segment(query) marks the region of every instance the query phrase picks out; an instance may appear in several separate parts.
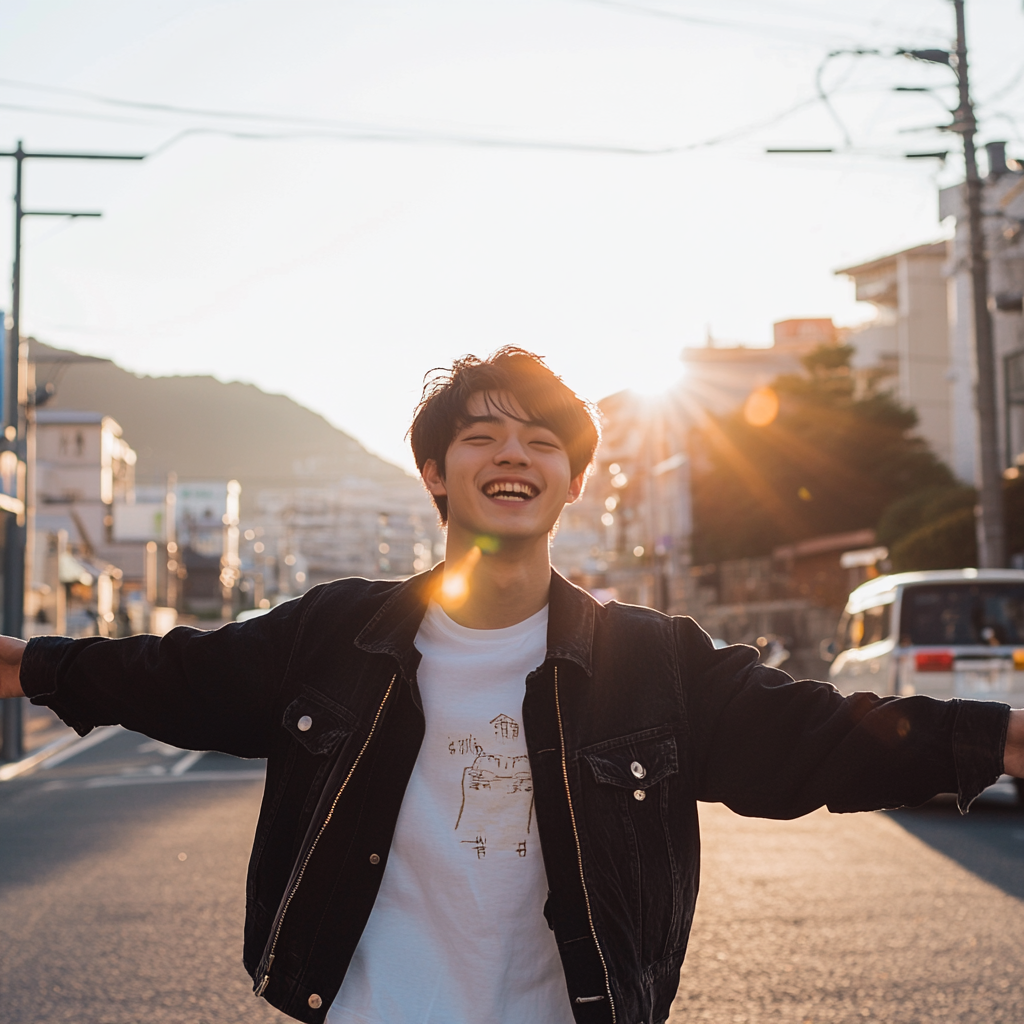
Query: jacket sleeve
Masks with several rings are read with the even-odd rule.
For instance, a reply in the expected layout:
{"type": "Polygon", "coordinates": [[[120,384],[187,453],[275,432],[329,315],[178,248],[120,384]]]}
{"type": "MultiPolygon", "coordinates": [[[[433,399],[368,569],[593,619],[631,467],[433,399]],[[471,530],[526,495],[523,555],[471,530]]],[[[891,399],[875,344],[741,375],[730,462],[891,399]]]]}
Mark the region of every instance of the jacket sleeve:
{"type": "Polygon", "coordinates": [[[141,635],[118,639],[47,636],[32,638],[25,651],[21,671],[22,688],[33,703],[47,706],[83,736],[97,725],[117,724],[182,748],[222,751],[244,757],[267,757],[280,693],[299,628],[304,599],[287,602],[263,616],[210,631],[178,626],[163,637],[141,635]]]}
{"type": "Polygon", "coordinates": [[[979,793],[999,778],[1010,707],[1002,703],[958,700],[942,701],[925,696],[885,697],[859,692],[844,698],[830,683],[791,679],[785,672],[759,665],[757,650],[740,645],[718,650],[691,618],[675,619],[677,651],[692,733],[697,799],[722,802],[740,814],[781,819],[797,817],[824,805],[835,812],[877,809],[920,804],[942,792],[956,793],[963,813],[979,793]]]}

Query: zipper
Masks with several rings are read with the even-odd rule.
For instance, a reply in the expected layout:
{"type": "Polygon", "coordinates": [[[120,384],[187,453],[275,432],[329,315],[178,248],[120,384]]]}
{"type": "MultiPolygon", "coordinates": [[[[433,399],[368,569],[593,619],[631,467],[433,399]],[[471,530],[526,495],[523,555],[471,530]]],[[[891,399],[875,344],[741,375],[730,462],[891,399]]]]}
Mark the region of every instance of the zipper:
{"type": "Polygon", "coordinates": [[[254,995],[258,998],[262,996],[269,984],[271,967],[275,958],[276,948],[287,912],[303,879],[305,871],[320,840],[331,820],[342,795],[374,735],[379,720],[397,677],[397,672],[392,678],[374,718],[368,735],[340,787],[320,828],[303,861],[295,881],[288,895],[274,934],[267,963],[266,971],[254,991],[254,995]]]}
{"type": "MultiPolygon", "coordinates": [[[[603,970],[607,995],[611,1012],[612,1024],[616,1024],[616,1010],[610,987],[610,979],[607,964],[595,929],[589,897],[584,874],[581,848],[568,777],[565,740],[560,705],[558,679],[558,666],[554,665],[554,690],[561,751],[562,771],[577,855],[579,874],[585,902],[589,927],[603,970]]],[[[595,1001],[597,997],[588,997],[584,999],[577,999],[577,1003],[595,1001]]]]}

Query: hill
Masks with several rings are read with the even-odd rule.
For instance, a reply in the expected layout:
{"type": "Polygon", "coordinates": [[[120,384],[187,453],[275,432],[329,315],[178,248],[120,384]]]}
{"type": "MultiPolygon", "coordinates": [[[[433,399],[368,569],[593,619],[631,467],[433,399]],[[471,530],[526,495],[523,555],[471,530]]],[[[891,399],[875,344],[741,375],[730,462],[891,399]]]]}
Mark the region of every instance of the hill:
{"type": "Polygon", "coordinates": [[[222,382],[210,376],[153,377],[131,373],[109,360],[85,356],[30,339],[30,360],[35,364],[37,389],[52,383],[55,391],[46,408],[100,412],[111,416],[122,426],[125,438],[138,454],[136,478],[139,483],[162,484],[171,470],[182,480],[237,479],[243,484],[243,501],[259,489],[335,485],[350,479],[368,480],[392,492],[408,490],[410,499],[424,496],[420,482],[403,470],[366,450],[357,440],[335,427],[324,418],[284,395],[268,394],[252,384],[222,382]]]}

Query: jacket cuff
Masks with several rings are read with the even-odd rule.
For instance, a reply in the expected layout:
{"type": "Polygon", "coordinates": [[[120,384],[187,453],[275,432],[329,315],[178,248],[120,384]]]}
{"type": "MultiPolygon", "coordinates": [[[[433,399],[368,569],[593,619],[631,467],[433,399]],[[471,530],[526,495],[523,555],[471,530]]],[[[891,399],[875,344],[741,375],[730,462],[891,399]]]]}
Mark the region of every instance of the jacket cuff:
{"type": "Polygon", "coordinates": [[[1009,719],[1010,706],[1002,703],[987,701],[959,700],[953,734],[953,751],[958,784],[957,804],[961,813],[966,814],[972,803],[983,790],[997,781],[1003,773],[1003,756],[1009,719]]]}
{"type": "Polygon", "coordinates": [[[20,672],[20,683],[23,691],[33,704],[48,707],[80,735],[85,735],[94,728],[94,723],[84,721],[69,707],[59,691],[57,679],[59,665],[64,655],[76,641],[72,638],[61,636],[38,636],[30,639],[23,654],[20,672]]]}

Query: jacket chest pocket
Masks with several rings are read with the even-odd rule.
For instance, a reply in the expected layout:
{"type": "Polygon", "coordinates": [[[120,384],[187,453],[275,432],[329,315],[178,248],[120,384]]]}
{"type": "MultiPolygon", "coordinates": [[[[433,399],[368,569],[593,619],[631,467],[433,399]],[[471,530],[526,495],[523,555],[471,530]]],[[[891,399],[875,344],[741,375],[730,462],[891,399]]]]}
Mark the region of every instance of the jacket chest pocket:
{"type": "Polygon", "coordinates": [[[683,875],[681,856],[685,841],[682,813],[678,813],[681,781],[676,737],[661,730],[648,730],[588,747],[579,752],[587,844],[596,870],[607,877],[598,880],[609,893],[621,893],[623,924],[636,936],[642,963],[647,966],[675,950],[680,940],[680,891],[683,875]]]}
{"type": "Polygon", "coordinates": [[[314,689],[304,686],[297,697],[285,709],[282,722],[283,728],[310,754],[317,756],[328,754],[337,749],[340,745],[354,730],[354,722],[351,715],[342,707],[314,689]]]}
{"type": "Polygon", "coordinates": [[[609,741],[613,746],[603,744],[581,751],[581,756],[589,765],[597,783],[632,790],[634,799],[640,801],[646,800],[647,792],[665,779],[678,772],[678,760],[675,736],[649,737],[647,733],[642,733],[635,737],[609,741]]]}

